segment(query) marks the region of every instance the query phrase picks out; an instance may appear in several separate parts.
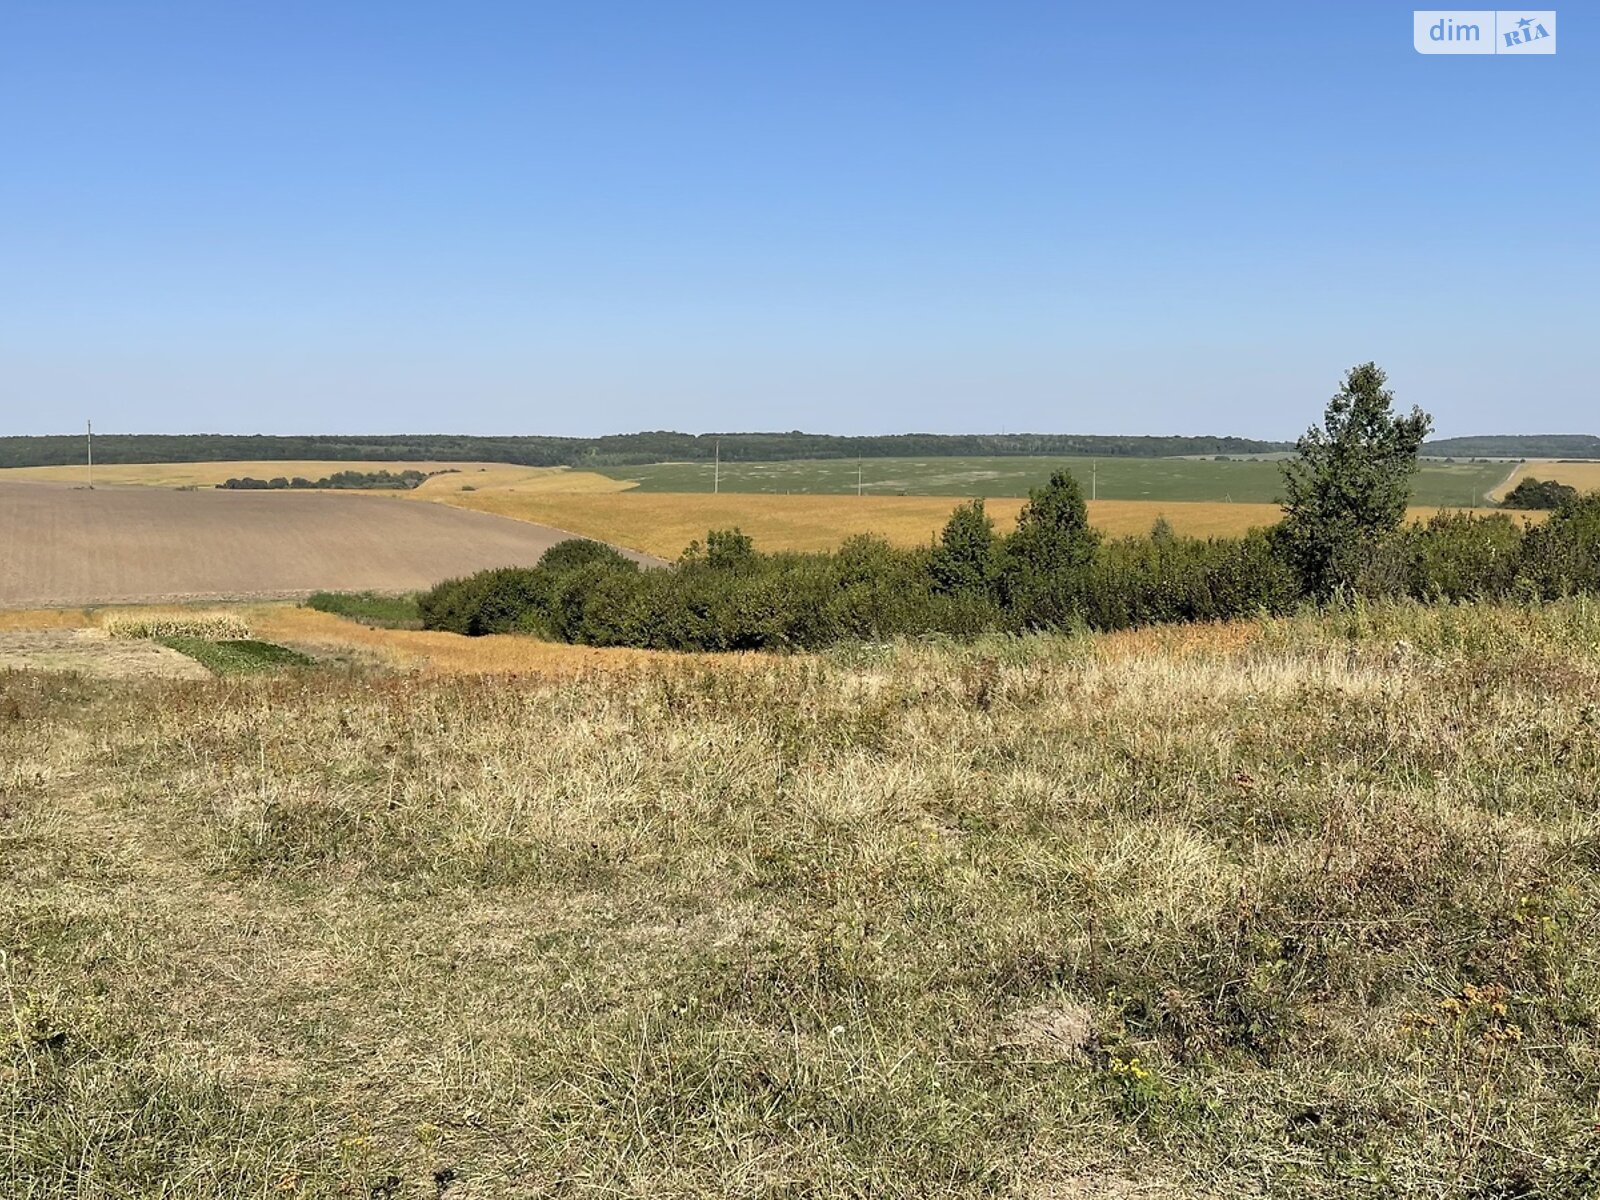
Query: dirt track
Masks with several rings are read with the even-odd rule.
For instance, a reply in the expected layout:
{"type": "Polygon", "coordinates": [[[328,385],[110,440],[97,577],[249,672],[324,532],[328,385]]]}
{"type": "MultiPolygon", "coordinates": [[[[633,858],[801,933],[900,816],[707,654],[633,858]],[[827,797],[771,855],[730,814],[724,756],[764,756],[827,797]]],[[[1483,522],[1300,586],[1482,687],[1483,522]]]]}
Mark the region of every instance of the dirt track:
{"type": "Polygon", "coordinates": [[[409,590],[486,567],[532,564],[550,546],[570,535],[544,526],[432,504],[406,503],[393,498],[282,492],[179,491],[138,487],[86,490],[45,483],[0,483],[0,607],[251,598],[290,598],[318,590],[409,590]]]}

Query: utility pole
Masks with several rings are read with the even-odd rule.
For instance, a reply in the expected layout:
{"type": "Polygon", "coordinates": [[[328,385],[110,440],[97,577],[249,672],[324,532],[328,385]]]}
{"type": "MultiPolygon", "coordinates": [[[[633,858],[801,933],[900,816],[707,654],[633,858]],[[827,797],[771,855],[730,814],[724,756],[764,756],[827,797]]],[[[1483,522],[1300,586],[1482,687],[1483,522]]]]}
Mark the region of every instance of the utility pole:
{"type": "Polygon", "coordinates": [[[862,459],[858,454],[858,485],[857,494],[859,498],[863,493],[862,476],[862,459]]]}
{"type": "Polygon", "coordinates": [[[714,494],[719,494],[720,488],[720,437],[715,442],[714,475],[714,494]]]}
{"type": "Polygon", "coordinates": [[[93,465],[92,442],[92,420],[88,420],[86,424],[88,479],[88,489],[93,491],[93,465]]]}
{"type": "Polygon", "coordinates": [[[1091,500],[1097,500],[1097,459],[1093,459],[1091,469],[1091,500]]]}

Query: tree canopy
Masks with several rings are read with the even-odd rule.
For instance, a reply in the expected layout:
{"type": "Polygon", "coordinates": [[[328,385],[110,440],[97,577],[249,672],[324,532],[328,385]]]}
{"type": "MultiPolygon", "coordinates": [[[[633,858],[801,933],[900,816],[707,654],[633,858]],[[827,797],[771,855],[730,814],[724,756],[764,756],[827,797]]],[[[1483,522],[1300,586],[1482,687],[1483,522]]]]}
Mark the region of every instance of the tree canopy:
{"type": "Polygon", "coordinates": [[[1396,416],[1385,372],[1371,361],[1349,369],[1338,392],[1328,402],[1321,427],[1313,425],[1296,443],[1297,456],[1281,464],[1285,488],[1284,517],[1277,534],[1312,595],[1326,595],[1353,582],[1367,557],[1404,519],[1419,451],[1431,426],[1431,417],[1415,406],[1409,415],[1396,416]]]}

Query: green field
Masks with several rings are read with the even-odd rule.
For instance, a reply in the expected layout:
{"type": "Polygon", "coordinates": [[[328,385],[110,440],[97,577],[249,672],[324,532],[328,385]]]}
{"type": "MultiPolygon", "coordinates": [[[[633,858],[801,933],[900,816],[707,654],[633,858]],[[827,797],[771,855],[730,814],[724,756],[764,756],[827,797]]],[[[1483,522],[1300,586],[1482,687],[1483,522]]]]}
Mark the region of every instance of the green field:
{"type": "Polygon", "coordinates": [[[228,676],[272,671],[289,666],[301,667],[314,665],[313,660],[297,651],[275,644],[252,639],[212,640],[198,637],[170,636],[157,639],[162,645],[195,659],[215,675],[228,676]]]}
{"type": "MultiPolygon", "coordinates": [[[[1018,496],[1043,483],[1056,468],[1067,468],[1100,499],[1131,500],[1273,502],[1281,497],[1281,478],[1277,462],[1253,459],[1026,457],[977,457],[871,458],[860,461],[862,491],[873,494],[1018,496]]],[[[721,463],[720,490],[736,493],[842,494],[856,491],[858,463],[854,458],[721,463]]],[[[1469,506],[1485,504],[1484,493],[1499,483],[1510,469],[1506,463],[1423,463],[1416,476],[1413,504],[1469,506]]],[[[713,485],[713,464],[683,462],[601,469],[611,477],[636,481],[643,492],[711,492],[713,485]]]]}

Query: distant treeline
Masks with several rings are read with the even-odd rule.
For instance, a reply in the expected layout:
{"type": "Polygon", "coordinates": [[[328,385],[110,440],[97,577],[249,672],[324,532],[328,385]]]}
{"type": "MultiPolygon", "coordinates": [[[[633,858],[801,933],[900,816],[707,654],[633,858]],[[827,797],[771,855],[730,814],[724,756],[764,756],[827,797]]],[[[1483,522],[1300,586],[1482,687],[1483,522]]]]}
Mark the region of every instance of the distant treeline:
{"type": "MultiPolygon", "coordinates": [[[[908,434],[856,437],[797,432],[701,434],[654,431],[589,438],[534,436],[485,437],[439,434],[269,436],[265,435],[102,435],[95,438],[95,460],[108,464],[249,460],[260,461],[313,460],[352,461],[411,460],[504,462],[528,466],[614,467],[678,461],[710,461],[718,451],[727,462],[843,458],[1074,455],[1109,457],[1215,456],[1274,453],[1292,450],[1292,443],[1225,436],[1170,437],[1051,434],[908,434]]],[[[1589,435],[1505,435],[1434,440],[1424,445],[1422,453],[1431,457],[1600,458],[1600,437],[1589,435]]],[[[0,436],[0,467],[72,465],[85,461],[82,435],[0,436]]]]}
{"type": "Polygon", "coordinates": [[[434,474],[460,473],[455,471],[425,472],[413,468],[399,472],[381,470],[373,472],[344,471],[312,481],[300,476],[289,478],[277,477],[267,480],[250,477],[230,478],[216,486],[221,489],[236,490],[327,489],[338,490],[412,490],[434,474]]]}
{"type": "MultiPolygon", "coordinates": [[[[710,461],[719,451],[725,461],[769,461],[823,458],[1071,455],[1134,457],[1270,453],[1287,450],[1291,444],[1234,437],[1154,437],[1042,434],[959,435],[909,434],[874,437],[850,437],[796,432],[693,435],[673,432],[645,432],[586,439],[538,436],[484,437],[449,435],[319,436],[211,435],[100,435],[94,439],[96,461],[108,464],[157,462],[329,460],[336,461],[412,460],[505,462],[529,466],[623,466],[676,461],[710,461]]],[[[85,461],[84,438],[76,434],[32,437],[0,437],[0,467],[71,465],[85,461]]]]}
{"type": "Polygon", "coordinates": [[[1600,459],[1600,436],[1581,434],[1546,434],[1542,435],[1489,435],[1438,439],[1425,443],[1422,453],[1430,457],[1485,458],[1600,459]]]}

